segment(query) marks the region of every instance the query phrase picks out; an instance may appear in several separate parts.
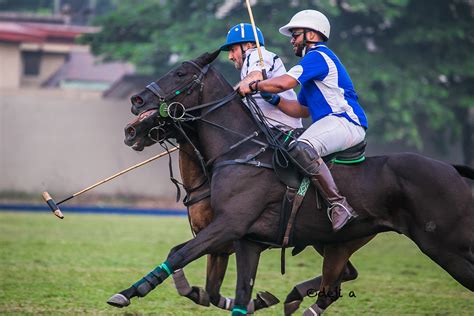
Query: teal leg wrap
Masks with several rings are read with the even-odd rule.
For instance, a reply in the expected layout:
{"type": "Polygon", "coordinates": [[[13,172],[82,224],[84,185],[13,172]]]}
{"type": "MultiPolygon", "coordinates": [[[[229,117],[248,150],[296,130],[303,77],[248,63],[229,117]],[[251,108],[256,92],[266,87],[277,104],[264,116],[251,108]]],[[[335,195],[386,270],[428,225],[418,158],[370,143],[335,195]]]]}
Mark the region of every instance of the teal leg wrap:
{"type": "Polygon", "coordinates": [[[170,264],[166,261],[157,267],[140,280],[133,284],[133,287],[135,287],[140,297],[146,296],[153,289],[164,281],[173,271],[169,268],[170,264]]]}
{"type": "Polygon", "coordinates": [[[168,261],[166,261],[159,266],[158,267],[164,270],[165,272],[166,270],[167,275],[170,276],[173,272],[169,267],[170,265],[168,261]]]}
{"type": "Polygon", "coordinates": [[[235,305],[232,310],[232,312],[231,316],[237,316],[246,315],[247,313],[247,307],[245,306],[241,306],[235,305]]]}

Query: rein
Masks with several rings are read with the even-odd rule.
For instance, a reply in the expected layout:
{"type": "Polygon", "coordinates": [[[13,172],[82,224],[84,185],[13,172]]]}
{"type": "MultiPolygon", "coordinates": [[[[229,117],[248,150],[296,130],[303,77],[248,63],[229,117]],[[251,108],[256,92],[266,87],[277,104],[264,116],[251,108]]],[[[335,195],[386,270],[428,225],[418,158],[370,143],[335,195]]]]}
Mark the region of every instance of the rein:
{"type": "MultiPolygon", "coordinates": [[[[268,147],[267,143],[254,139],[259,135],[258,131],[248,135],[240,133],[205,119],[206,116],[220,108],[231,101],[238,95],[238,91],[235,90],[231,93],[218,100],[202,104],[200,101],[202,97],[202,91],[204,87],[203,79],[208,72],[210,65],[203,67],[192,61],[187,61],[183,63],[188,63],[198,69],[200,74],[194,74],[192,80],[188,82],[179,88],[167,93],[155,82],[150,83],[146,88],[156,96],[157,96],[160,102],[159,107],[149,109],[159,109],[160,116],[171,118],[174,126],[185,140],[191,144],[197,156],[201,162],[201,166],[204,173],[208,179],[210,178],[208,172],[207,167],[212,165],[218,157],[215,157],[206,162],[197,148],[187,134],[182,123],[200,121],[240,137],[243,139],[233,145],[227,150],[219,155],[219,157],[231,151],[240,145],[248,141],[253,142],[262,147],[259,152],[251,156],[253,158],[265,151],[268,147]],[[199,84],[200,90],[198,98],[198,105],[187,108],[180,102],[169,102],[184,92],[188,95],[192,93],[192,89],[199,84]],[[204,114],[198,115],[190,114],[194,111],[208,109],[204,114]]],[[[254,165],[256,166],[271,167],[270,165],[263,164],[259,162],[250,162],[250,158],[241,160],[236,159],[235,163],[254,165]]],[[[223,165],[229,165],[229,162],[223,165]]]]}
{"type": "MultiPolygon", "coordinates": [[[[279,151],[286,151],[280,143],[271,128],[265,123],[266,119],[261,110],[251,96],[247,96],[247,104],[245,107],[246,111],[257,125],[259,129],[249,134],[243,134],[216,123],[210,121],[205,118],[206,116],[232,101],[239,94],[236,90],[220,99],[206,103],[200,105],[204,86],[203,80],[208,72],[210,65],[208,64],[203,67],[192,61],[184,61],[183,63],[188,63],[198,70],[199,74],[194,74],[191,80],[180,87],[168,93],[164,92],[156,82],[149,84],[146,88],[156,96],[157,96],[160,102],[159,108],[159,115],[163,117],[168,117],[172,120],[172,124],[182,137],[192,146],[194,151],[200,162],[204,174],[210,182],[210,177],[208,167],[215,168],[238,164],[273,169],[273,165],[263,163],[255,159],[263,153],[269,148],[279,151]],[[237,136],[242,139],[232,145],[217,156],[205,161],[202,155],[186,132],[186,123],[199,121],[237,136]],[[260,147],[257,151],[242,159],[236,159],[224,161],[214,164],[217,159],[233,150],[246,142],[252,142],[260,147]],[[198,98],[198,105],[187,108],[181,103],[177,101],[169,103],[175,98],[183,93],[190,95],[196,85],[200,86],[198,98]],[[261,134],[265,135],[266,142],[255,139],[261,134]],[[194,116],[193,112],[205,109],[209,109],[205,112],[194,116]]],[[[281,166],[285,167],[289,164],[285,157],[284,161],[279,161],[286,156],[285,155],[277,155],[277,163],[281,166]]],[[[157,109],[153,107],[149,109],[157,109]]]]}

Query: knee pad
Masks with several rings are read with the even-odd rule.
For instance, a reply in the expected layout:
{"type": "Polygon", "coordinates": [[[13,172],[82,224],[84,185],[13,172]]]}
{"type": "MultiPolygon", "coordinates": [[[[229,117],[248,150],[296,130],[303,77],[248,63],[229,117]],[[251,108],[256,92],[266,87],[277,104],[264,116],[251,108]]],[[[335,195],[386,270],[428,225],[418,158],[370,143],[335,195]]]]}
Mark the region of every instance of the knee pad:
{"type": "Polygon", "coordinates": [[[318,154],[314,148],[308,144],[300,141],[296,141],[289,146],[289,150],[288,152],[293,159],[294,159],[298,166],[307,175],[312,175],[316,174],[319,170],[320,162],[319,160],[320,158],[318,154]]]}

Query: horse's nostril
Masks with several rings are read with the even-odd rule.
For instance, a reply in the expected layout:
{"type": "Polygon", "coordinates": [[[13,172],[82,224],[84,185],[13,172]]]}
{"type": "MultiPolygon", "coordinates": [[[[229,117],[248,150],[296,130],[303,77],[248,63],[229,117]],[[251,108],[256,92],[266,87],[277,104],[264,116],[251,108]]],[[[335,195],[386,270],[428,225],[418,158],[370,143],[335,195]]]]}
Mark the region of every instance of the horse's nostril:
{"type": "Polygon", "coordinates": [[[127,138],[132,139],[136,136],[136,129],[134,127],[130,126],[128,127],[126,127],[125,131],[125,135],[126,133],[127,138]]]}
{"type": "Polygon", "coordinates": [[[143,99],[139,96],[134,96],[132,99],[132,104],[141,105],[144,103],[143,99]]]}

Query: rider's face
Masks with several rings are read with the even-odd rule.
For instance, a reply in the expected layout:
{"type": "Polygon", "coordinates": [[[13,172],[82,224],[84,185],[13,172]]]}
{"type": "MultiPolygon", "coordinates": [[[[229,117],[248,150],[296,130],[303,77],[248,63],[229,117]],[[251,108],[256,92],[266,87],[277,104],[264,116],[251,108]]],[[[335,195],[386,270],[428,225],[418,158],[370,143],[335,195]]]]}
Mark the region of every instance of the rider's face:
{"type": "Polygon", "coordinates": [[[292,44],[295,55],[301,57],[302,55],[302,51],[304,47],[303,45],[304,39],[305,34],[303,29],[292,29],[291,32],[292,32],[292,36],[290,42],[292,44]]]}
{"type": "Polygon", "coordinates": [[[228,59],[234,63],[234,67],[239,70],[242,69],[243,63],[242,53],[241,45],[237,44],[234,45],[229,47],[228,58],[228,59]]]}

